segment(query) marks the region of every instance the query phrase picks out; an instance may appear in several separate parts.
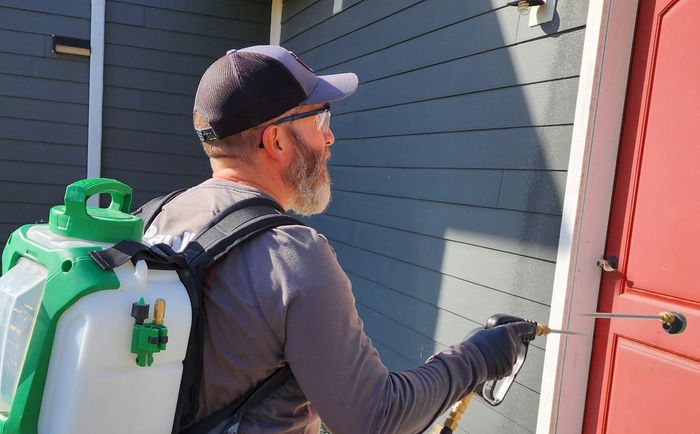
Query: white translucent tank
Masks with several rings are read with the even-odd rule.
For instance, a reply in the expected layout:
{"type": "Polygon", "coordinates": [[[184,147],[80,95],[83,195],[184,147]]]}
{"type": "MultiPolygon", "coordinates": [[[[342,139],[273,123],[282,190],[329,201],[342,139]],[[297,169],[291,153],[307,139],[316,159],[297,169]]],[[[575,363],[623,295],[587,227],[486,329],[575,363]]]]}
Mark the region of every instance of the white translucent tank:
{"type": "Polygon", "coordinates": [[[0,373],[0,413],[8,414],[17,388],[20,375],[25,359],[39,307],[43,296],[47,274],[46,268],[40,264],[27,258],[20,258],[15,266],[0,278],[0,365],[2,369],[0,373]]]}
{"type": "MultiPolygon", "coordinates": [[[[135,267],[128,262],[114,270],[120,282],[119,289],[99,291],[81,298],[60,316],[55,336],[38,425],[38,434],[169,434],[171,431],[191,322],[191,309],[187,293],[175,271],[148,270],[144,262],[138,262],[135,267]],[[148,323],[152,319],[155,300],[160,297],[166,301],[164,325],[168,327],[168,341],[166,350],[153,354],[153,365],[144,367],[137,366],[134,355],[130,351],[134,319],[131,315],[132,304],[142,297],[151,307],[148,323]]],[[[46,247],[61,248],[101,245],[105,248],[112,246],[53,234],[46,225],[36,225],[29,230],[28,237],[46,247]]]]}

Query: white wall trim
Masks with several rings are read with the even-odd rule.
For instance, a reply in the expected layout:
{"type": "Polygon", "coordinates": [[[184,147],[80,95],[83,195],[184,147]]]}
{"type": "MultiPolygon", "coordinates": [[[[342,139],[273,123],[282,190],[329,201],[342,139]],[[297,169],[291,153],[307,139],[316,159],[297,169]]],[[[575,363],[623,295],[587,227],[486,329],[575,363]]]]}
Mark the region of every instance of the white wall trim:
{"type": "MultiPolygon", "coordinates": [[[[105,0],[91,0],[91,33],[90,40],[91,48],[89,74],[88,132],[87,155],[87,177],[101,177],[102,129],[103,101],[104,44],[105,10],[105,0]]],[[[98,206],[99,196],[93,196],[88,203],[92,206],[98,206]]]]}
{"type": "Polygon", "coordinates": [[[594,265],[604,251],[631,53],[638,0],[589,0],[587,21],[563,211],[549,322],[551,327],[574,330],[584,333],[586,337],[550,335],[545,356],[536,434],[565,434],[581,432],[584,412],[594,324],[591,318],[582,317],[580,313],[596,311],[601,271],[594,265]]]}
{"type": "Polygon", "coordinates": [[[283,8],[283,0],[272,0],[271,9],[270,39],[270,45],[280,45],[281,37],[282,14],[283,8]]]}

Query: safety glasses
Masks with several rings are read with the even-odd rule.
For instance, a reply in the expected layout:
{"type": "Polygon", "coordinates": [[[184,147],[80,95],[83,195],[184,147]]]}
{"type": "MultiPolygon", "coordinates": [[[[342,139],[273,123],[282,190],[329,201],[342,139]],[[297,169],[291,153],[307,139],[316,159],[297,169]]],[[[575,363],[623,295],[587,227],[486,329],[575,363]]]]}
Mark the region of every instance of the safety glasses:
{"type": "Polygon", "coordinates": [[[330,118],[331,116],[330,107],[324,107],[319,109],[287,116],[274,121],[271,125],[278,125],[282,123],[289,122],[313,116],[316,116],[316,128],[326,134],[330,133],[330,118]]]}

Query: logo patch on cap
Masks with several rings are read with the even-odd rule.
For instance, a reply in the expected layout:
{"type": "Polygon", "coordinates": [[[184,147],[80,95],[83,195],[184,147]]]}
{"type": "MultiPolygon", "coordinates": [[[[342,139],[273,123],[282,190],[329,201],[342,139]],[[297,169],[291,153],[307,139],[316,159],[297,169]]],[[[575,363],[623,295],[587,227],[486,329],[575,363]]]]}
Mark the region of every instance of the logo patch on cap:
{"type": "Polygon", "coordinates": [[[313,73],[315,73],[315,71],[301,60],[296,54],[291,51],[288,52],[301,64],[308,70],[313,73]]]}

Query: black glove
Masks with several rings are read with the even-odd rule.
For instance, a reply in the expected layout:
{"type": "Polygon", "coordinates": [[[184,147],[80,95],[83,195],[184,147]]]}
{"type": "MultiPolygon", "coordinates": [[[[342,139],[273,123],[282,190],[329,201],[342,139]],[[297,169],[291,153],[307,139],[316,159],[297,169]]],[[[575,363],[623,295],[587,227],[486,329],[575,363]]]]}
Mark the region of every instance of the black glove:
{"type": "Polygon", "coordinates": [[[473,344],[479,349],[486,361],[487,369],[487,380],[498,379],[508,376],[512,371],[513,366],[517,360],[518,350],[520,344],[524,342],[529,342],[535,338],[536,330],[536,323],[528,321],[517,321],[490,328],[482,328],[472,331],[465,340],[473,344]]]}

